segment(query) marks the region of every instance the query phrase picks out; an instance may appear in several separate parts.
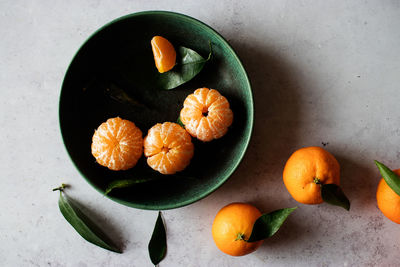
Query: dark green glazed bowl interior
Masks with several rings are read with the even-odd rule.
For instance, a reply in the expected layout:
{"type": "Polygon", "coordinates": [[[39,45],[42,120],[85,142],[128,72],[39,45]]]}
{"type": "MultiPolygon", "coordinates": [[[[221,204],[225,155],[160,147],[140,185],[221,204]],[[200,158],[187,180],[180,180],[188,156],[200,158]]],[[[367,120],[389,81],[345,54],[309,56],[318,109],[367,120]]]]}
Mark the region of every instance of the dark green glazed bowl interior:
{"type": "Polygon", "coordinates": [[[238,166],[249,143],[253,124],[253,102],[250,84],[246,73],[238,57],[226,41],[215,31],[201,22],[185,15],[161,11],[148,11],[125,16],[109,23],[93,34],[82,46],[73,59],[66,73],[61,91],[59,113],[62,136],[69,155],[80,172],[93,187],[103,193],[108,184],[114,180],[160,175],[157,180],[122,189],[115,189],[108,197],[122,204],[136,208],[160,210],[180,207],[194,202],[208,195],[224,183],[238,166]],[[145,136],[147,132],[154,124],[169,121],[176,122],[186,96],[199,87],[217,88],[229,101],[234,114],[234,122],[226,135],[220,139],[207,143],[203,143],[193,138],[195,153],[190,165],[182,172],[172,176],[163,176],[151,170],[143,155],[135,167],[127,171],[112,171],[97,164],[91,153],[91,139],[95,129],[109,118],[118,116],[132,121],[140,128],[145,136]],[[162,90],[151,85],[151,79],[157,74],[151,49],[150,40],[154,35],[160,35],[168,39],[175,47],[186,46],[200,53],[203,57],[207,57],[209,50],[209,40],[212,44],[214,57],[194,79],[173,90],[162,90]],[[108,93],[110,89],[122,90],[140,104],[134,105],[120,101],[108,93]]]}

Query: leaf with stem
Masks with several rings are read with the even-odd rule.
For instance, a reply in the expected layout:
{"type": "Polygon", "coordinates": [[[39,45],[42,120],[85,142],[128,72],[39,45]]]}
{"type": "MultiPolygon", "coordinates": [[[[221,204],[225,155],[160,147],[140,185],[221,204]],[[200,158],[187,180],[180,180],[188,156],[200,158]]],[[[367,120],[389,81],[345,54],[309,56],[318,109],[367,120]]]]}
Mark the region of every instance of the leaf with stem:
{"type": "Polygon", "coordinates": [[[168,90],[173,89],[189,81],[195,77],[202,70],[206,63],[211,59],[212,55],[212,46],[210,41],[210,51],[207,59],[204,58],[194,50],[181,46],[178,49],[178,62],[176,66],[171,70],[167,72],[159,74],[157,81],[158,87],[168,90]]]}
{"type": "Polygon", "coordinates": [[[67,186],[63,184],[59,187],[52,190],[54,191],[59,190],[60,194],[58,203],[60,211],[64,217],[79,234],[87,241],[105,249],[119,253],[123,252],[115,246],[115,245],[98,226],[85,215],[77,206],[63,191],[67,186]]]}

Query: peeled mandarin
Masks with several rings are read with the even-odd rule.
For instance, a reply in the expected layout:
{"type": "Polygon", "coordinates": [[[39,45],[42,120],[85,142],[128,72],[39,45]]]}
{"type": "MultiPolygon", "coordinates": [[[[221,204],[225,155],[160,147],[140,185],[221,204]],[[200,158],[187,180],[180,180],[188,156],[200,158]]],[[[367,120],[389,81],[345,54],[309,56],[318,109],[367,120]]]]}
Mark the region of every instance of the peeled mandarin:
{"type": "Polygon", "coordinates": [[[117,118],[110,118],[99,126],[95,132],[92,138],[91,152],[96,159],[97,163],[110,169],[115,171],[122,170],[126,170],[134,167],[141,156],[143,152],[143,139],[141,131],[133,122],[116,117],[117,118]]]}
{"type": "Polygon", "coordinates": [[[187,168],[194,153],[194,146],[188,133],[178,124],[169,122],[166,122],[162,124],[159,123],[155,125],[148,131],[148,135],[144,138],[144,153],[147,158],[148,165],[153,169],[163,174],[173,174],[187,168]]]}
{"type": "Polygon", "coordinates": [[[155,62],[156,67],[161,74],[170,70],[175,66],[176,62],[176,52],[173,46],[168,40],[163,37],[159,36],[154,36],[151,41],[151,44],[155,62]]]}
{"type": "Polygon", "coordinates": [[[186,129],[193,137],[205,142],[220,138],[226,134],[230,125],[233,123],[233,113],[230,107],[228,100],[215,89],[201,88],[196,90],[185,99],[183,108],[180,113],[180,118],[186,129]]]}

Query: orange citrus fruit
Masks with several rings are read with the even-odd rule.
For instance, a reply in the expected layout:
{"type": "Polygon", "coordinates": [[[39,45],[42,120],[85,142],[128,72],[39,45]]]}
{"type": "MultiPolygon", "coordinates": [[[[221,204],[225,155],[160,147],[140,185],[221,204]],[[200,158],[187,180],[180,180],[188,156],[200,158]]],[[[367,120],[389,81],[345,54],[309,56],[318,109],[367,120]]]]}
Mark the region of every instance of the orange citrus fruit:
{"type": "Polygon", "coordinates": [[[116,117],[117,118],[111,118],[100,125],[93,135],[91,149],[93,155],[98,163],[103,166],[107,167],[112,170],[126,170],[135,166],[138,160],[141,156],[143,152],[143,140],[141,131],[133,122],[116,117]]]}
{"type": "Polygon", "coordinates": [[[147,135],[144,140],[144,153],[147,158],[148,165],[155,170],[163,174],[173,174],[186,168],[194,154],[194,147],[189,134],[178,124],[169,122],[166,122],[162,124],[159,123],[155,125],[149,130],[147,135]]]}
{"type": "Polygon", "coordinates": [[[321,184],[333,184],[340,185],[340,166],[334,156],[322,148],[318,147],[305,147],[307,148],[302,148],[294,152],[287,161],[283,173],[283,180],[287,189],[293,198],[299,202],[305,204],[318,204],[323,202],[321,195],[321,184]]]}
{"type": "Polygon", "coordinates": [[[154,36],[151,41],[151,44],[155,62],[155,64],[159,72],[162,73],[166,72],[170,70],[175,66],[176,60],[176,52],[173,46],[168,40],[163,37],[159,36],[154,36]]]}
{"type": "MultiPolygon", "coordinates": [[[[400,196],[395,193],[388,185],[384,179],[382,178],[379,183],[376,194],[377,202],[378,207],[385,216],[394,222],[400,224],[400,196]]],[[[398,175],[400,175],[400,169],[399,169],[392,171],[394,172],[398,175]]]]}
{"type": "Polygon", "coordinates": [[[249,204],[243,203],[232,203],[220,209],[215,218],[212,227],[212,235],[215,243],[220,250],[225,253],[234,256],[242,256],[250,253],[256,250],[263,242],[263,240],[255,242],[246,242],[245,240],[250,237],[255,221],[263,214],[255,207],[249,204]]]}
{"type": "Polygon", "coordinates": [[[180,118],[186,129],[192,136],[197,138],[202,141],[209,141],[220,138],[227,133],[228,127],[232,124],[233,118],[233,113],[226,98],[220,94],[217,90],[205,88],[201,88],[196,90],[185,99],[183,108],[180,113],[180,118]]]}

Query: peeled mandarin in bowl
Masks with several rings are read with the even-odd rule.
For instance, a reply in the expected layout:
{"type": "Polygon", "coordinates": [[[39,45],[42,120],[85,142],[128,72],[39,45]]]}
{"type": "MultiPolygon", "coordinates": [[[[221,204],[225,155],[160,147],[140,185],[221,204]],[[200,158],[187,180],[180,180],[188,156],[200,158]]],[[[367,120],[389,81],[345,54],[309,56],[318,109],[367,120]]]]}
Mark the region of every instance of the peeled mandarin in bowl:
{"type": "Polygon", "coordinates": [[[159,123],[155,125],[149,130],[147,135],[144,140],[144,153],[147,158],[148,165],[153,169],[163,174],[172,174],[184,170],[189,164],[194,152],[194,146],[188,133],[178,124],[170,122],[166,122],[162,124],[159,123]]]}
{"type": "Polygon", "coordinates": [[[100,125],[93,135],[91,148],[92,154],[96,159],[97,163],[110,169],[115,171],[122,170],[126,170],[134,167],[141,156],[143,152],[143,139],[141,131],[133,122],[116,117],[117,118],[111,118],[100,125]]]}
{"type": "Polygon", "coordinates": [[[155,62],[156,67],[161,74],[170,70],[175,66],[176,62],[176,52],[173,46],[166,38],[159,36],[154,36],[151,41],[151,44],[155,62]]]}
{"type": "Polygon", "coordinates": [[[230,125],[233,123],[233,113],[230,107],[228,100],[215,89],[201,88],[196,90],[185,99],[183,108],[180,113],[180,119],[185,126],[185,129],[194,137],[205,142],[220,138],[226,134],[230,125]]]}

